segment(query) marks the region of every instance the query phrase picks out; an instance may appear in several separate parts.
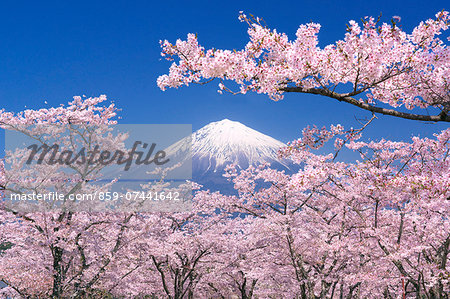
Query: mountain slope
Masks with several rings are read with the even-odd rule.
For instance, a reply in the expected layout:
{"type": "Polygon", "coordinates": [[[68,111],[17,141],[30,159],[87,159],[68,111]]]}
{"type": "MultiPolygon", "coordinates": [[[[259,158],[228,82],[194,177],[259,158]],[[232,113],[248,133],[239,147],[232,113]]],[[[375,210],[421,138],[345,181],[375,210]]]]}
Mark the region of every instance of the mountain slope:
{"type": "Polygon", "coordinates": [[[248,127],[238,122],[225,119],[224,120],[210,123],[192,134],[192,136],[183,139],[173,145],[166,150],[170,156],[185,156],[191,144],[193,180],[203,185],[208,189],[224,191],[224,189],[231,190],[233,186],[225,180],[222,175],[226,166],[230,164],[237,164],[239,168],[244,169],[251,165],[257,165],[263,163],[270,163],[272,167],[282,170],[291,171],[296,167],[289,161],[284,159],[280,160],[277,156],[278,150],[285,145],[281,142],[273,138],[248,127]]]}

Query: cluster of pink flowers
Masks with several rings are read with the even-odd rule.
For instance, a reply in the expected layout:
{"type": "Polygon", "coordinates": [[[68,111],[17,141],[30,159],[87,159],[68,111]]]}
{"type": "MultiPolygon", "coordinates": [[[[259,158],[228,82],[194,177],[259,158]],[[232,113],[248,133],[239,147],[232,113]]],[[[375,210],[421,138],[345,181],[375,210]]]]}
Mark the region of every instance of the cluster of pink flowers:
{"type": "Polygon", "coordinates": [[[392,24],[380,23],[369,17],[363,20],[362,27],[354,21],[350,21],[344,39],[322,48],[318,46],[318,33],[321,25],[314,23],[299,26],[295,40],[289,40],[286,34],[272,30],[261,24],[258,18],[253,19],[241,14],[239,19],[248,23],[249,41],[242,50],[235,51],[216,49],[205,50],[198,42],[196,34],[189,34],[186,41],[178,40],[173,44],[166,40],[161,42],[163,55],[170,60],[176,60],[170,67],[169,74],[160,76],[156,82],[163,91],[167,88],[208,81],[215,78],[220,79],[219,91],[231,89],[225,87],[224,80],[233,81],[239,85],[239,90],[233,92],[245,93],[251,91],[267,94],[274,100],[282,99],[285,91],[290,87],[297,87],[297,91],[308,92],[312,89],[320,89],[328,92],[333,91],[339,86],[349,90],[341,96],[360,96],[359,101],[372,104],[378,101],[396,108],[402,106],[407,108],[436,106],[448,110],[449,96],[449,50],[438,36],[448,28],[449,19],[448,12],[443,11],[436,14],[436,18],[421,22],[409,35],[398,26],[399,19],[393,19],[392,24]]]}
{"type": "MultiPolygon", "coordinates": [[[[309,297],[358,296],[367,298],[394,297],[403,293],[438,297],[449,292],[449,267],[450,225],[448,217],[450,213],[450,130],[446,130],[432,138],[413,138],[411,142],[362,142],[354,138],[361,130],[344,131],[340,125],[319,129],[315,127],[305,129],[301,141],[293,142],[283,154],[292,156],[303,167],[297,174],[290,175],[263,165],[240,170],[233,166],[227,167],[226,176],[233,182],[238,195],[228,196],[216,192],[196,191],[192,211],[173,213],[100,213],[59,211],[36,213],[17,212],[3,205],[0,210],[0,243],[7,247],[0,254],[0,279],[9,286],[0,291],[3,296],[29,297],[68,296],[142,296],[146,295],[174,297],[291,297],[309,297]],[[335,161],[333,154],[317,155],[312,151],[324,142],[345,135],[345,147],[361,153],[361,161],[346,163],[335,161]]],[[[39,110],[16,114],[2,113],[3,125],[11,130],[18,123],[33,123],[38,119],[56,123],[67,119],[66,115],[94,122],[112,123],[113,108],[101,108],[99,99],[76,99],[66,108],[60,108],[57,118],[40,116],[39,110]]],[[[47,180],[61,175],[56,168],[41,167],[29,173],[20,171],[20,153],[12,153],[17,168],[1,169],[1,184],[3,190],[34,188],[41,191],[53,187],[63,192],[71,192],[66,180],[47,180]]],[[[101,187],[85,184],[82,189],[89,192],[101,187]]],[[[108,134],[112,144],[120,142],[108,134]]]]}
{"type": "Polygon", "coordinates": [[[106,107],[99,105],[107,100],[106,95],[101,95],[100,97],[88,98],[79,97],[79,96],[74,97],[73,101],[69,102],[67,107],[62,106],[55,108],[44,108],[36,110],[28,109],[17,114],[17,115],[12,112],[0,111],[0,126],[5,129],[9,126],[24,125],[47,124],[71,124],[81,123],[93,125],[110,125],[116,123],[112,118],[116,116],[117,110],[113,103],[106,107]]]}

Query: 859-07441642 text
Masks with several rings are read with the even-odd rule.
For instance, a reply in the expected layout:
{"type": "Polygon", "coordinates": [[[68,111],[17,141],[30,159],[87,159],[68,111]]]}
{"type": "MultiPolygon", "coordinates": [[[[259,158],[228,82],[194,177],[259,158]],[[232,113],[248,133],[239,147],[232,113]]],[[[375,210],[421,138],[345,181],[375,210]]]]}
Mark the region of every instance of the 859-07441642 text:
{"type": "Polygon", "coordinates": [[[125,193],[115,192],[105,192],[83,193],[65,195],[65,194],[56,192],[40,193],[34,193],[10,194],[10,201],[62,201],[66,200],[71,201],[92,201],[96,200],[103,201],[114,201],[118,200],[137,201],[180,201],[180,193],[171,191],[167,192],[163,191],[158,192],[154,191],[134,191],[125,193]]]}

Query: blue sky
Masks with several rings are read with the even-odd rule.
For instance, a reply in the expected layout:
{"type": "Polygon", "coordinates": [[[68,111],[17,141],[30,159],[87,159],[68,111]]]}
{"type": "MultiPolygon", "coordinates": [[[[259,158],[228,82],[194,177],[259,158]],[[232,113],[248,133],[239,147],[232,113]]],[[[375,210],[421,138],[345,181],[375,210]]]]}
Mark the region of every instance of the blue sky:
{"type": "MultiPolygon", "coordinates": [[[[247,42],[246,25],[237,20],[239,10],[262,17],[268,25],[293,37],[298,25],[312,21],[320,23],[322,27],[319,37],[323,46],[342,38],[348,21],[370,15],[377,16],[382,12],[384,21],[389,21],[392,16],[401,16],[404,30],[409,31],[422,20],[433,17],[436,12],[446,8],[443,1],[290,1],[271,1],[145,1],[28,1],[2,1],[0,8],[0,97],[1,107],[12,111],[64,104],[75,95],[97,96],[104,93],[122,109],[123,123],[190,123],[195,130],[210,122],[227,118],[238,121],[283,141],[288,141],[299,137],[302,128],[309,124],[326,125],[340,123],[346,126],[356,126],[355,117],[363,117],[369,114],[347,104],[337,103],[330,99],[311,95],[289,94],[283,101],[274,102],[264,95],[248,94],[244,96],[221,95],[217,93],[217,83],[174,89],[163,92],[156,86],[156,78],[167,71],[170,64],[160,57],[159,39],[174,41],[191,32],[198,34],[200,42],[207,47],[239,49],[247,42]]],[[[366,132],[366,136],[376,140],[383,136],[392,139],[406,139],[413,135],[428,136],[442,129],[447,128],[449,124],[428,124],[382,116],[366,132]]]]}

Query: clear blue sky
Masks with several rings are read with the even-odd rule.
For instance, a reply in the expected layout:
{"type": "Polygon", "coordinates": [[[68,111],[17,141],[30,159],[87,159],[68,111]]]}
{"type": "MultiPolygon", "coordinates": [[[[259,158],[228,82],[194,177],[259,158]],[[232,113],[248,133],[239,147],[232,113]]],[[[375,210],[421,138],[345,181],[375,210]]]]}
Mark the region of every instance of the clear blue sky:
{"type": "MultiPolygon", "coordinates": [[[[355,125],[354,117],[368,116],[365,112],[346,104],[337,103],[330,99],[310,95],[290,94],[282,102],[273,102],[263,95],[250,94],[243,96],[221,95],[217,94],[217,82],[206,86],[193,86],[161,92],[156,85],[156,78],[168,70],[169,63],[160,57],[159,40],[183,38],[190,32],[197,33],[200,41],[205,47],[228,48],[240,48],[247,42],[246,25],[238,21],[238,12],[242,10],[264,18],[267,24],[293,37],[298,25],[311,21],[320,23],[323,27],[319,36],[322,47],[342,38],[348,21],[369,15],[378,16],[381,12],[385,22],[395,15],[401,16],[403,28],[409,31],[422,20],[431,17],[438,11],[446,8],[443,1],[298,1],[191,1],[114,1],[8,1],[3,1],[0,7],[0,95],[1,107],[12,111],[58,105],[65,102],[75,95],[93,96],[105,94],[123,110],[121,114],[125,123],[191,123],[194,130],[210,122],[227,118],[238,121],[283,141],[289,141],[299,136],[302,128],[309,124],[325,125],[340,123],[348,126],[355,125]]],[[[389,117],[382,117],[367,131],[366,136],[376,139],[382,136],[395,139],[405,139],[412,135],[427,136],[449,126],[445,124],[426,124],[389,117]]]]}

